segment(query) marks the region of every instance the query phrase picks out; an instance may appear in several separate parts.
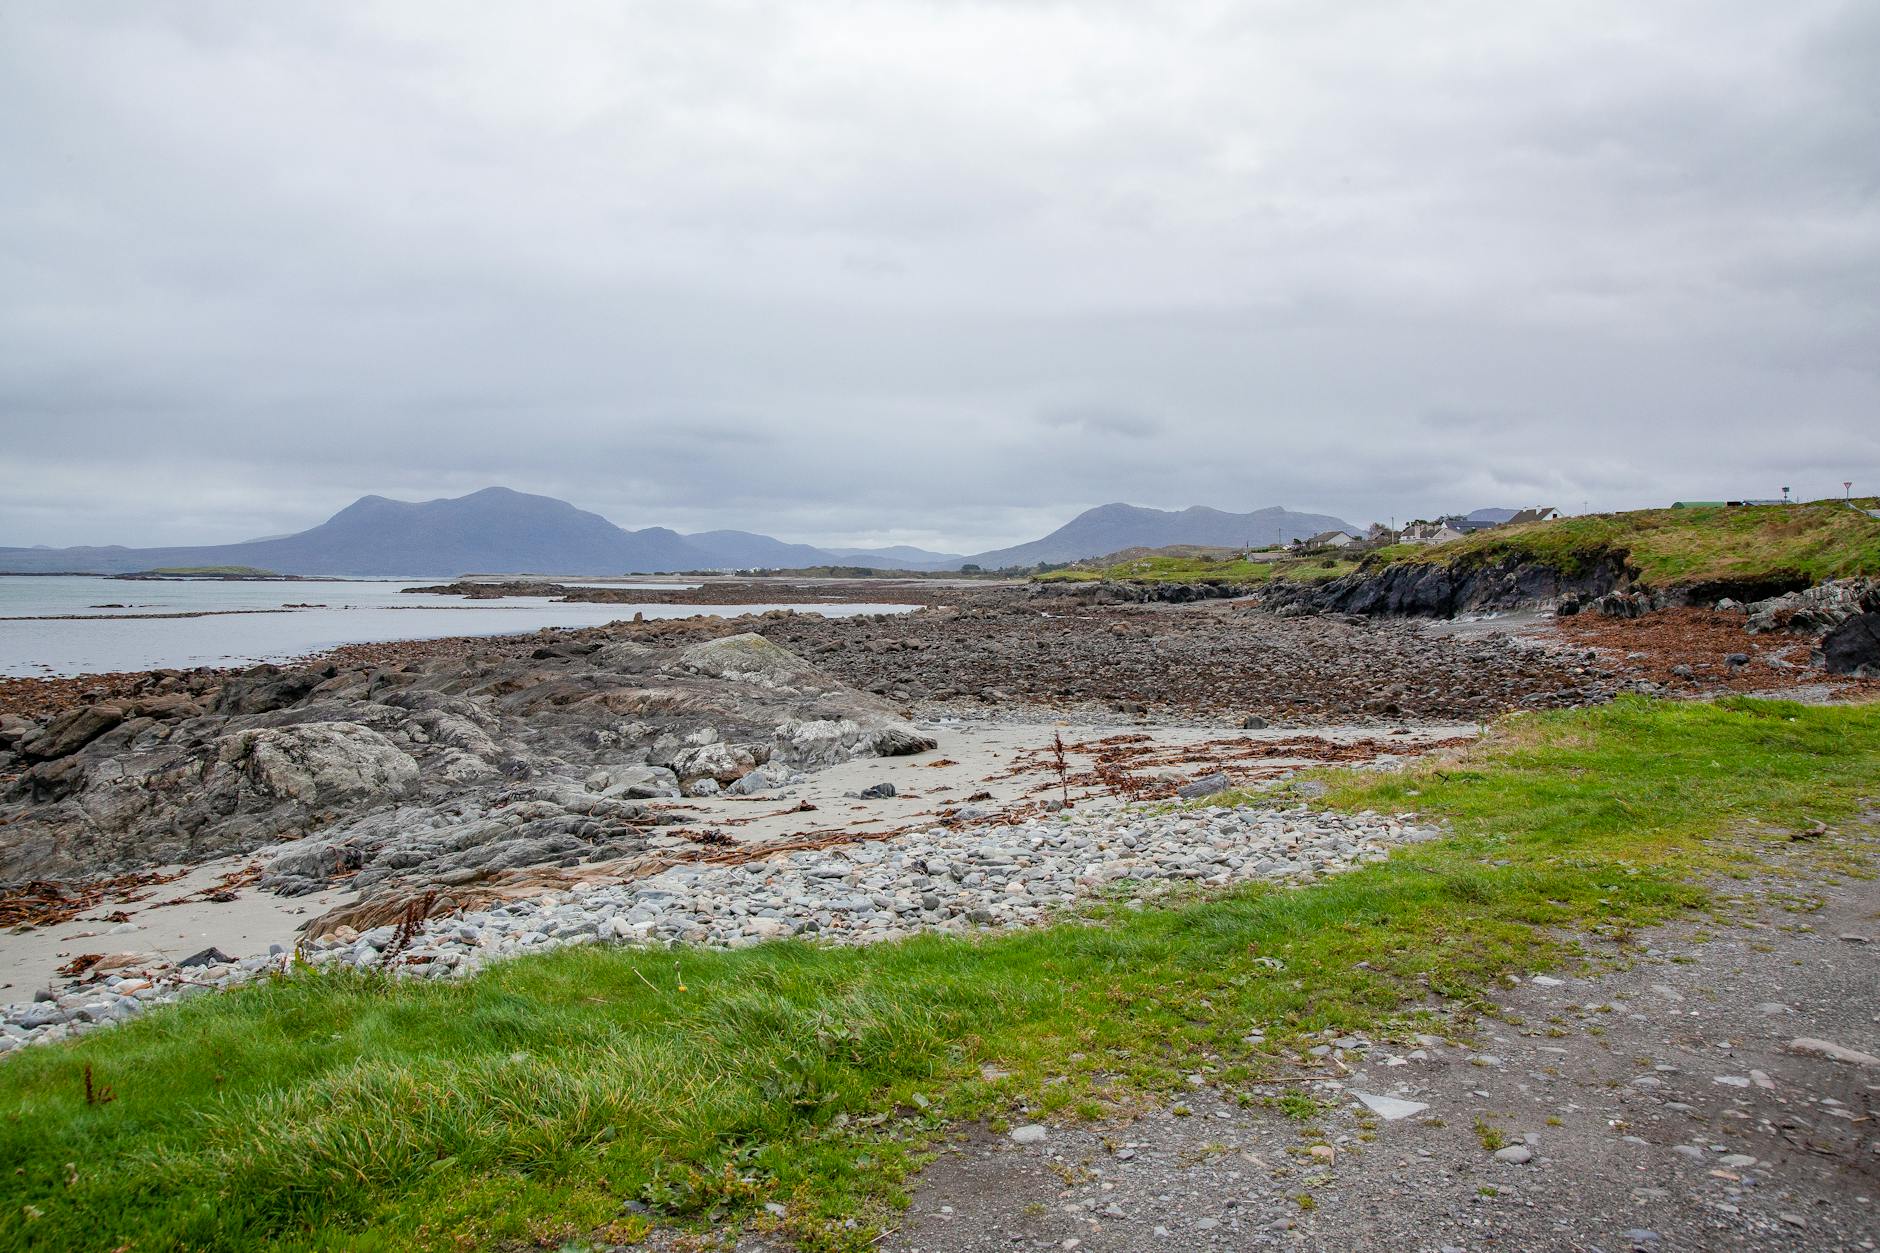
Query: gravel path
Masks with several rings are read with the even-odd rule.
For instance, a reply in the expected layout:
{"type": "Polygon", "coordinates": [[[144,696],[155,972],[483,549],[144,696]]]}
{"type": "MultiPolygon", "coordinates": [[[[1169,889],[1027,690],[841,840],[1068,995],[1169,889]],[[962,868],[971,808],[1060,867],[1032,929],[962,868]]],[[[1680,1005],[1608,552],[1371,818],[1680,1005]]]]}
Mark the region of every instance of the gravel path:
{"type": "Polygon", "coordinates": [[[1790,1051],[1797,1037],[1819,1037],[1868,1053],[1880,1053],[1880,885],[1873,880],[1769,881],[1746,891],[1744,916],[1720,929],[1681,924],[1597,954],[1587,977],[1535,977],[1509,986],[1497,998],[1500,1014],[1450,1038],[1335,1039],[1316,1068],[1338,1078],[1233,1094],[1202,1084],[1180,1107],[1164,1106],[1122,1126],[1078,1127],[1023,1123],[1007,1136],[974,1129],[927,1171],[900,1229],[881,1245],[908,1253],[959,1253],[994,1249],[1173,1250],[1254,1248],[1473,1250],[1875,1249],[1880,1240],[1880,1070],[1790,1051]],[[1286,1092],[1309,1095],[1323,1107],[1299,1122],[1263,1102],[1286,1092]]]}

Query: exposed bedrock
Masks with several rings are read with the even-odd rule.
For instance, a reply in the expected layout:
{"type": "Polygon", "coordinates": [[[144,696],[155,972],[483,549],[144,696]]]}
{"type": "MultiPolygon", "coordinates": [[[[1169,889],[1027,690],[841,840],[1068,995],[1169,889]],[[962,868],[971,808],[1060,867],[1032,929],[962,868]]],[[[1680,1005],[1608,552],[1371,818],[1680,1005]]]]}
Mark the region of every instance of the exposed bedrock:
{"type": "Polygon", "coordinates": [[[1871,596],[1872,607],[1850,616],[1825,634],[1820,644],[1820,664],[1831,673],[1855,675],[1861,677],[1880,677],[1880,595],[1871,596]]]}
{"type": "Polygon", "coordinates": [[[1626,586],[1632,579],[1621,558],[1602,558],[1573,573],[1523,559],[1509,558],[1491,564],[1467,567],[1438,564],[1396,563],[1377,571],[1361,571],[1316,585],[1284,583],[1272,585],[1263,596],[1263,607],[1281,613],[1338,613],[1451,617],[1468,612],[1510,609],[1569,599],[1590,600],[1626,586]]]}
{"type": "Polygon", "coordinates": [[[1258,591],[1258,586],[1204,581],[1188,583],[1134,583],[1104,580],[1093,582],[1038,583],[1032,591],[1036,597],[1066,599],[1089,605],[1166,603],[1183,604],[1209,600],[1232,599],[1258,591]]]}
{"type": "Polygon", "coordinates": [[[1,730],[25,767],[0,794],[0,880],[87,877],[156,864],[189,863],[291,843],[271,860],[265,883],[287,892],[307,891],[354,872],[363,887],[395,874],[455,877],[542,863],[567,864],[636,852],[657,820],[643,800],[725,788],[758,792],[797,773],[863,756],[913,753],[935,747],[883,701],[848,687],[787,650],[753,633],[675,647],[554,639],[530,651],[433,658],[403,666],[261,666],[226,677],[217,686],[86,705],[39,723],[14,718],[1,730]]]}

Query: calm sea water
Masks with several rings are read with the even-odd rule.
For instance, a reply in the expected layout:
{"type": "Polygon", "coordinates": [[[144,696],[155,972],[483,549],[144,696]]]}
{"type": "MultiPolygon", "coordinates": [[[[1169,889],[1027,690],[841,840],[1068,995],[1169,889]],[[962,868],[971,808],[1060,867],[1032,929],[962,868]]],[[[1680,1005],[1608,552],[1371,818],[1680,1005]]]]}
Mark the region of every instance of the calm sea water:
{"type": "Polygon", "coordinates": [[[544,596],[472,601],[442,595],[404,594],[402,588],[441,580],[261,582],[133,581],[81,576],[0,576],[0,676],[49,676],[174,667],[219,666],[284,660],[344,644],[475,635],[516,634],[551,626],[578,627],[631,619],[637,611],[650,619],[703,615],[728,616],[784,608],[835,616],[908,611],[909,606],[853,603],[828,605],[648,605],[557,603],[544,596]]]}

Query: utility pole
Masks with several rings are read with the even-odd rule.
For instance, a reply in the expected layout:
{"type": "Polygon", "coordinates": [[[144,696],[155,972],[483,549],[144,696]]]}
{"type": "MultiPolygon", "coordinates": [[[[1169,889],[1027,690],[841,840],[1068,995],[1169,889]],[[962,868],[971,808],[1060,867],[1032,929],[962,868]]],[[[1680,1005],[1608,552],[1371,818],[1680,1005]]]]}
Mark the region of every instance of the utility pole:
{"type": "Polygon", "coordinates": [[[1844,501],[1851,503],[1851,481],[1844,481],[1843,485],[1844,489],[1844,501]]]}

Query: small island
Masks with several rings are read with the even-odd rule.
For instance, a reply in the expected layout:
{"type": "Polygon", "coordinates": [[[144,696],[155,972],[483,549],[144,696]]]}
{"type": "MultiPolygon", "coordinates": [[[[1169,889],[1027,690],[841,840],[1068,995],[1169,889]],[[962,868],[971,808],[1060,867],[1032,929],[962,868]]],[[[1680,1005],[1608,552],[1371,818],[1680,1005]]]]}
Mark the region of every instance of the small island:
{"type": "Polygon", "coordinates": [[[185,567],[162,567],[144,571],[116,574],[107,577],[123,580],[150,580],[283,581],[300,581],[299,577],[256,567],[239,565],[214,565],[185,567]]]}

